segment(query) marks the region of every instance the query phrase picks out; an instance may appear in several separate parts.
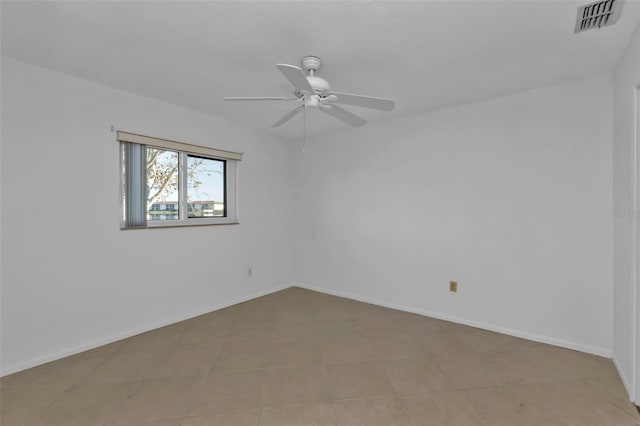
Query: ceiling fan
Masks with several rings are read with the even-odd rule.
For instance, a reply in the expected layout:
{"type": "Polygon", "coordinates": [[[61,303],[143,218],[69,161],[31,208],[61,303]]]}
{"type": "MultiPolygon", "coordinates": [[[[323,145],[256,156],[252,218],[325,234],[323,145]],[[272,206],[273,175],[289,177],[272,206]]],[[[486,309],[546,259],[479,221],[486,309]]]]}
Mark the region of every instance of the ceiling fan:
{"type": "Polygon", "coordinates": [[[304,56],[301,61],[302,68],[293,65],[283,64],[277,64],[276,67],[280,70],[293,86],[293,97],[224,97],[224,100],[235,101],[288,101],[301,103],[299,105],[271,126],[273,128],[281,125],[288,121],[307,107],[314,107],[354,127],[362,126],[367,121],[335,104],[342,104],[388,111],[392,111],[395,105],[393,100],[332,91],[327,81],[315,75],[322,65],[322,60],[315,56],[304,56]],[[302,70],[307,70],[308,75],[302,70]]]}

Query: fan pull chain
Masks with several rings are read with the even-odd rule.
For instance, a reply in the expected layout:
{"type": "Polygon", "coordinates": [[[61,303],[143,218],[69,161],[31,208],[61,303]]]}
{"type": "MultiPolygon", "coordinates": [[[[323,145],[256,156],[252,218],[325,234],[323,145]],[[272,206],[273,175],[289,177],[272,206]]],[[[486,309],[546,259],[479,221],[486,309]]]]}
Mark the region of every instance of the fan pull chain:
{"type": "Polygon", "coordinates": [[[303,109],[303,143],[302,152],[305,152],[306,150],[306,105],[303,109]]]}

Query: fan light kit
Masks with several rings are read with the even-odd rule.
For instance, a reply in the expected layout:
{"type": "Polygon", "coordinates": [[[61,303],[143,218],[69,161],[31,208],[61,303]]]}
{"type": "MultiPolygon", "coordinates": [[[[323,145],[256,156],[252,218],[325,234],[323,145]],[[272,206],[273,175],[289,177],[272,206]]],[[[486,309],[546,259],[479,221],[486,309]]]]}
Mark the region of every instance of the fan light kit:
{"type": "Polygon", "coordinates": [[[395,107],[393,100],[331,91],[330,83],[314,74],[322,67],[322,60],[316,56],[304,56],[301,61],[302,68],[293,65],[283,64],[277,64],[276,67],[280,70],[293,86],[293,97],[225,97],[224,100],[235,101],[288,101],[302,103],[270,127],[276,127],[283,124],[308,107],[314,107],[352,126],[357,127],[367,123],[364,119],[342,108],[335,104],[341,104],[369,108],[386,111],[392,111],[395,107]]]}

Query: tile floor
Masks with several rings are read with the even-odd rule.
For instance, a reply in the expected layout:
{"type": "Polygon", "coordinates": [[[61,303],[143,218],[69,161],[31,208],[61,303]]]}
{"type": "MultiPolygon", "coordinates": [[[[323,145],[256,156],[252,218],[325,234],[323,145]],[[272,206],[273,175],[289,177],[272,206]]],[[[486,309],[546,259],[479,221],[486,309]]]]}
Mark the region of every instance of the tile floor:
{"type": "Polygon", "coordinates": [[[640,426],[640,416],[629,400],[610,360],[495,333],[296,288],[283,291],[1,378],[1,425],[6,426],[153,426],[311,426],[330,425],[529,426],[640,426]]]}

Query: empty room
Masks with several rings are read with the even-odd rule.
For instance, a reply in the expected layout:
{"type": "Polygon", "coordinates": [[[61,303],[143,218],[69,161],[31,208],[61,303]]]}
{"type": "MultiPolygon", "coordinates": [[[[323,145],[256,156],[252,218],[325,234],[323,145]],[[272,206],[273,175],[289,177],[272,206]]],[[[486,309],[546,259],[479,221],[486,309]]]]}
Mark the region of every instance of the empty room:
{"type": "Polygon", "coordinates": [[[0,425],[11,426],[640,426],[640,274],[638,217],[640,144],[640,0],[258,1],[1,1],[1,140],[0,425]]]}

